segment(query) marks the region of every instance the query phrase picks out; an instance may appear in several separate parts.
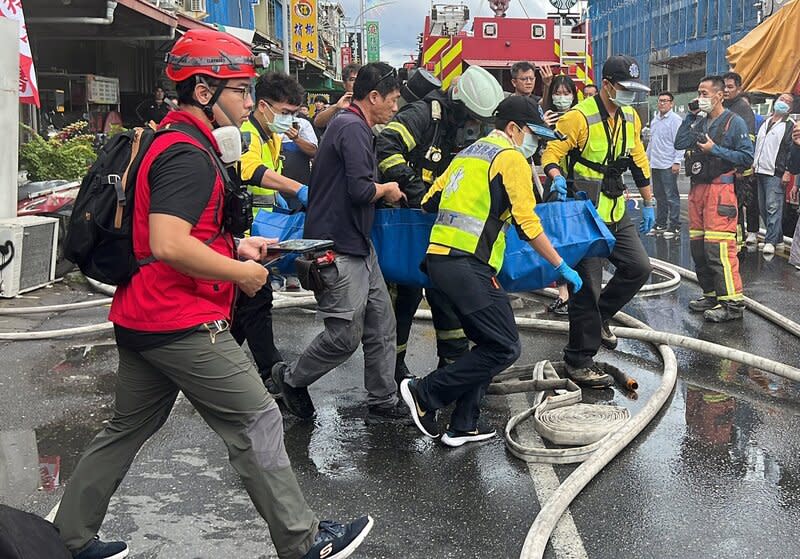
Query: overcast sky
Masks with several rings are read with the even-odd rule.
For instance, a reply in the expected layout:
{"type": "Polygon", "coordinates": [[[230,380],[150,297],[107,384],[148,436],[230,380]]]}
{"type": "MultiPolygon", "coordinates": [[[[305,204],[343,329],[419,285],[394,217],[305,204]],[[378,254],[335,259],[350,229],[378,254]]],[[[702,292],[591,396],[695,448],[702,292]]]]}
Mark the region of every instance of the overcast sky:
{"type": "MultiPolygon", "coordinates": [[[[367,11],[366,20],[375,20],[380,21],[381,59],[397,67],[410,59],[409,55],[416,55],[417,35],[423,31],[424,19],[430,10],[431,0],[376,0],[377,6],[367,11]]],[[[508,17],[544,17],[551,6],[547,0],[511,0],[508,17]]],[[[492,14],[488,0],[464,0],[463,4],[469,5],[471,17],[480,16],[488,16],[492,14]]],[[[360,0],[339,0],[345,11],[346,16],[356,22],[360,9],[360,0]]],[[[437,0],[437,3],[449,3],[444,0],[437,0]]],[[[453,0],[451,4],[459,4],[458,0],[453,0]]]]}

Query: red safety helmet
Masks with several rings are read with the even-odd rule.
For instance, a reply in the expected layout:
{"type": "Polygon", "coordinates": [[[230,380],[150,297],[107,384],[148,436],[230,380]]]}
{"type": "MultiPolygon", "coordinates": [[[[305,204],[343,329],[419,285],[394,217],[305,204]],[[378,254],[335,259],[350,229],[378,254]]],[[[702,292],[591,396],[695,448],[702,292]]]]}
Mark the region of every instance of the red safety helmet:
{"type": "Polygon", "coordinates": [[[210,29],[198,29],[189,31],[176,42],[166,58],[166,75],[175,82],[180,82],[196,75],[205,75],[224,80],[239,78],[256,78],[255,62],[251,51],[241,41],[226,33],[210,29]]]}

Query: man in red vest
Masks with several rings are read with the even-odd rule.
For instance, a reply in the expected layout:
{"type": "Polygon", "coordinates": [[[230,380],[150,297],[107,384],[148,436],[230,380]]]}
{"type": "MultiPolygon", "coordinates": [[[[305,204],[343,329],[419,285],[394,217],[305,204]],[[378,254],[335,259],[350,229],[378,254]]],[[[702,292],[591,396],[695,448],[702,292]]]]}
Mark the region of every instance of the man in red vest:
{"type": "Polygon", "coordinates": [[[303,497],[284,447],[282,415],[251,362],[228,331],[236,289],[252,297],[267,281],[267,270],[257,261],[266,258],[268,240],[254,236],[237,240],[224,227],[227,205],[231,203],[224,189],[227,172],[222,163],[235,161],[237,141],[220,141],[242,125],[252,108],[251,81],[256,74],[251,52],[233,36],[212,30],[190,31],[176,42],[167,59],[167,76],[176,82],[180,110],[169,113],[160,124],[178,131],[158,135],[145,155],[136,180],[133,221],[133,249],[138,262],[144,263],[128,284],[118,287],[111,310],[120,359],[113,417],[87,448],[68,483],[54,523],[75,559],[121,559],[129,554],[125,542],[102,542],[97,535],[112,496],[142,445],[165,423],[180,390],[227,445],[231,465],[237,470],[256,509],[266,521],[279,558],[293,559],[346,558],[359,546],[374,523],[368,515],[346,525],[326,521],[320,522],[303,497]]]}

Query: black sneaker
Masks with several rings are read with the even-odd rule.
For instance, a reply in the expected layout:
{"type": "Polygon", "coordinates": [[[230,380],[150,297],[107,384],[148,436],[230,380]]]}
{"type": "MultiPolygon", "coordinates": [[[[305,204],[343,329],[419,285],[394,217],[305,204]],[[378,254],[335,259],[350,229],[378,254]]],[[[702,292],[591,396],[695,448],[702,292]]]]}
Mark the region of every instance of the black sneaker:
{"type": "Polygon", "coordinates": [[[662,235],[668,229],[664,226],[655,226],[645,235],[648,236],[655,236],[662,235]]]}
{"type": "Polygon", "coordinates": [[[321,521],[314,543],[309,551],[301,559],[343,559],[350,556],[363,542],[375,523],[370,516],[363,516],[346,525],[330,521],[321,521]]]}
{"type": "Polygon", "coordinates": [[[663,237],[666,239],[676,238],[674,237],[680,238],[681,232],[681,226],[674,226],[676,227],[671,227],[667,229],[663,232],[663,237]]]}
{"type": "Polygon", "coordinates": [[[565,363],[565,369],[566,375],[578,385],[589,388],[605,388],[613,385],[614,381],[613,378],[602,370],[594,363],[587,367],[572,367],[569,363],[565,363]]]}
{"type": "Polygon", "coordinates": [[[402,398],[408,407],[413,421],[423,434],[432,438],[439,438],[439,431],[435,411],[426,411],[421,408],[418,402],[418,395],[416,389],[416,383],[420,380],[417,378],[403,380],[400,386],[402,398]]]}
{"type": "Polygon", "coordinates": [[[279,389],[282,395],[285,406],[291,413],[302,419],[307,420],[312,419],[315,414],[315,408],[306,387],[298,388],[293,387],[286,383],[284,379],[288,366],[285,362],[278,362],[272,368],[272,379],[279,389]]]}
{"type": "Polygon", "coordinates": [[[368,407],[368,412],[364,422],[368,425],[385,424],[414,425],[409,409],[401,399],[394,405],[389,405],[383,406],[377,405],[368,407]]]}
{"type": "Polygon", "coordinates": [[[559,297],[551,304],[547,307],[547,311],[555,314],[559,316],[568,316],[569,312],[568,307],[569,302],[564,300],[559,297]]]}
{"type": "Polygon", "coordinates": [[[704,319],[709,322],[720,323],[735,320],[739,320],[743,318],[744,305],[730,302],[725,302],[719,304],[713,308],[704,312],[704,319]]]}
{"type": "Polygon", "coordinates": [[[81,552],[74,556],[74,559],[122,559],[128,556],[129,552],[128,546],[123,542],[118,541],[112,542],[103,542],[96,536],[81,552]]]}
{"type": "Polygon", "coordinates": [[[616,335],[611,331],[608,321],[603,321],[601,325],[601,344],[608,349],[612,350],[616,349],[618,343],[618,339],[616,335]]]}
{"type": "Polygon", "coordinates": [[[467,443],[483,441],[493,438],[496,434],[496,430],[481,421],[479,421],[475,430],[467,432],[455,430],[448,428],[441,438],[441,442],[446,445],[452,447],[459,447],[467,443]]]}
{"type": "Polygon", "coordinates": [[[694,312],[704,312],[708,310],[712,309],[718,305],[717,298],[714,296],[710,296],[704,295],[699,298],[689,302],[689,309],[694,312]]]}

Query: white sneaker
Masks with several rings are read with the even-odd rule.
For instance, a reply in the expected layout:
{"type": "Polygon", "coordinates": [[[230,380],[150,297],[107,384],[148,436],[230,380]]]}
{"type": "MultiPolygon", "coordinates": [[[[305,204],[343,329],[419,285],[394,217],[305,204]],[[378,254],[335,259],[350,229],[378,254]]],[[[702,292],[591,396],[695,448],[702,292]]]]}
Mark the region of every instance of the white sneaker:
{"type": "Polygon", "coordinates": [[[763,251],[765,244],[765,243],[758,242],[757,247],[759,251],[763,251]]]}
{"type": "Polygon", "coordinates": [[[747,236],[745,242],[748,245],[756,244],[758,241],[757,233],[751,232],[747,234],[747,236]]]}
{"type": "Polygon", "coordinates": [[[763,254],[766,255],[774,255],[775,251],[775,246],[770,243],[765,243],[764,247],[763,248],[763,254]]]}

